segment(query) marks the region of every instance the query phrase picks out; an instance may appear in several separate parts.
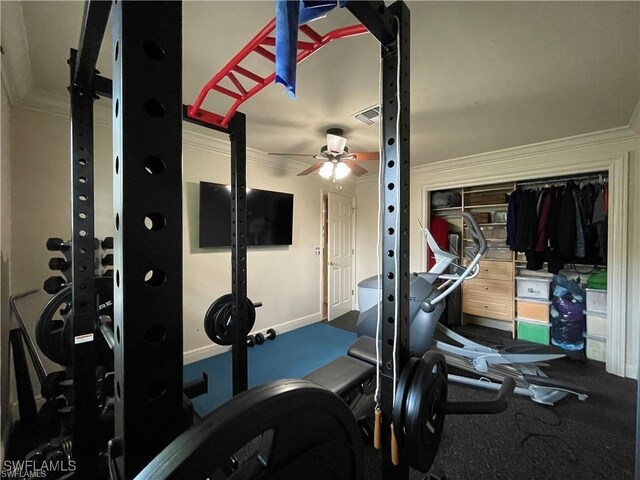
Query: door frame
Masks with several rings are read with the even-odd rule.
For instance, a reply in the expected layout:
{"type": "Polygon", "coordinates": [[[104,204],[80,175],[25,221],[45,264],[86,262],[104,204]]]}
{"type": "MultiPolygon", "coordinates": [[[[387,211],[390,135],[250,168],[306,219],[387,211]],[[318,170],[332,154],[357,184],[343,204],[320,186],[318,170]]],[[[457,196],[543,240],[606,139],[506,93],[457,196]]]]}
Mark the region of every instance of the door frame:
{"type": "Polygon", "coordinates": [[[352,214],[352,231],[351,240],[352,256],[351,265],[353,293],[351,296],[351,310],[353,310],[355,305],[356,291],[357,287],[356,282],[356,274],[355,270],[356,264],[356,199],[356,195],[348,195],[325,188],[321,188],[320,193],[320,258],[319,307],[320,319],[329,321],[328,316],[328,302],[327,305],[327,315],[324,319],[324,313],[323,306],[325,299],[325,295],[328,301],[328,268],[324,270],[324,258],[328,246],[328,226],[330,222],[330,210],[327,208],[327,217],[326,232],[325,230],[323,210],[324,206],[324,197],[327,197],[327,206],[328,208],[328,197],[329,193],[337,195],[351,200],[352,214]]]}
{"type": "MultiPolygon", "coordinates": [[[[607,348],[606,369],[608,373],[635,378],[636,374],[627,363],[627,283],[626,266],[628,261],[629,151],[620,153],[578,152],[569,150],[566,154],[545,152],[508,156],[503,159],[489,159],[485,161],[472,157],[460,160],[454,169],[450,163],[431,164],[429,175],[416,178],[413,191],[414,199],[420,207],[421,220],[425,223],[430,209],[430,193],[436,190],[494,183],[497,176],[504,182],[581,174],[602,171],[608,171],[610,193],[609,198],[608,246],[607,342],[618,348],[607,348]]],[[[412,236],[412,266],[426,264],[426,241],[412,236]]]]}

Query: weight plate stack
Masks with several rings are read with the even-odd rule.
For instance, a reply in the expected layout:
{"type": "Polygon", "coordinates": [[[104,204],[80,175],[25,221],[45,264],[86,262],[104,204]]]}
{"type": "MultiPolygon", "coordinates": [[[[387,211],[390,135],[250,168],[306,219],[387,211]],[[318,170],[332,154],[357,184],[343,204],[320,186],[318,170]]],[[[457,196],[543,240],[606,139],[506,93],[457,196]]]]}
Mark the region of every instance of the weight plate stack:
{"type": "Polygon", "coordinates": [[[441,353],[429,351],[418,362],[406,398],[404,417],[405,434],[404,443],[408,464],[412,467],[424,473],[428,472],[436,457],[443,432],[445,415],[436,411],[436,405],[441,402],[446,402],[448,390],[446,361],[441,353]]]}

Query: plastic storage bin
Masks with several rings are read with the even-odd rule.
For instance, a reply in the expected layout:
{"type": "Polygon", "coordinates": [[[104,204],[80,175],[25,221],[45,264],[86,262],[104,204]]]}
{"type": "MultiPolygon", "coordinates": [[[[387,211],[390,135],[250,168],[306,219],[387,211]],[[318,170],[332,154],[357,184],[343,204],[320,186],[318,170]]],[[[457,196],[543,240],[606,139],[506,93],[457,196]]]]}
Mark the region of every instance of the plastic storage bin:
{"type": "Polygon", "coordinates": [[[492,238],[496,239],[505,240],[507,236],[507,233],[506,226],[493,226],[492,238]]]}
{"type": "Polygon", "coordinates": [[[586,310],[591,312],[598,313],[607,313],[607,290],[602,290],[587,288],[585,288],[586,294],[586,310]]]}
{"type": "Polygon", "coordinates": [[[485,239],[492,239],[493,237],[493,226],[482,226],[481,224],[480,229],[485,237],[485,239]]]}
{"type": "Polygon", "coordinates": [[[546,300],[550,299],[550,287],[552,280],[551,278],[524,276],[516,276],[517,288],[517,296],[522,298],[546,300]]]}
{"type": "Polygon", "coordinates": [[[549,311],[551,302],[547,300],[539,300],[527,298],[516,297],[517,305],[517,316],[523,319],[531,321],[548,323],[550,318],[549,311]]]}
{"type": "Polygon", "coordinates": [[[486,259],[507,260],[512,260],[512,253],[509,248],[493,247],[488,247],[485,256],[486,259]]]}
{"type": "Polygon", "coordinates": [[[492,216],[492,221],[495,223],[506,223],[507,221],[507,211],[495,211],[492,216]]]}
{"type": "Polygon", "coordinates": [[[606,338],[602,337],[585,334],[586,344],[586,355],[588,359],[604,362],[606,361],[606,338]]]}
{"type": "Polygon", "coordinates": [[[518,339],[546,345],[549,345],[550,339],[550,323],[532,322],[516,316],[517,326],[517,335],[518,339]]]}
{"type": "Polygon", "coordinates": [[[586,331],[588,335],[593,336],[602,337],[606,337],[607,315],[602,313],[592,312],[588,310],[584,312],[586,316],[586,331]]]}

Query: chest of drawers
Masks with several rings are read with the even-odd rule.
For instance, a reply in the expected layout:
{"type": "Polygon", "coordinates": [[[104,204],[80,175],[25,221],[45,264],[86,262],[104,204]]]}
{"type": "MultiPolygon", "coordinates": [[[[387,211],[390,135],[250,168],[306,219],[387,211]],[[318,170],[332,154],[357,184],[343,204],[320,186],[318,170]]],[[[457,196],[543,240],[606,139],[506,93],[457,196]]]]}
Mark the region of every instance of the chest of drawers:
{"type": "Polygon", "coordinates": [[[474,279],[465,281],[462,286],[463,296],[462,301],[463,313],[503,321],[512,322],[514,317],[514,267],[512,262],[507,262],[484,260],[480,262],[480,274],[474,279]]]}

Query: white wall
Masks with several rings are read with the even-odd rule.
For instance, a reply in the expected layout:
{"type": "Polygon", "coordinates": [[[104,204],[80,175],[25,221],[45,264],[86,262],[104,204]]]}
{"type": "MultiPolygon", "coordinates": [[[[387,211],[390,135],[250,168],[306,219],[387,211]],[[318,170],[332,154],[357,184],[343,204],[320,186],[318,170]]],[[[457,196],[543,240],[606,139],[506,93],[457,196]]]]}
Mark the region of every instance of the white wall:
{"type": "Polygon", "coordinates": [[[4,461],[5,442],[8,438],[10,424],[9,411],[9,401],[10,369],[8,341],[10,325],[9,305],[10,277],[9,259],[11,250],[10,245],[11,222],[10,211],[10,195],[11,191],[10,174],[10,149],[11,109],[4,88],[4,82],[0,82],[1,97],[0,112],[1,125],[0,154],[0,462],[4,461]]]}
{"type": "MultiPolygon", "coordinates": [[[[640,289],[640,220],[636,206],[640,204],[640,148],[638,133],[629,128],[621,128],[608,132],[583,135],[576,137],[429,164],[411,169],[411,270],[424,270],[425,259],[423,242],[418,233],[417,216],[425,223],[426,217],[424,197],[426,187],[445,188],[493,183],[518,179],[554,176],[554,170],[571,172],[588,171],[591,165],[601,165],[616,161],[628,155],[628,173],[617,186],[612,183],[612,188],[628,189],[628,207],[622,210],[627,228],[624,238],[620,238],[620,251],[626,246],[627,254],[626,265],[621,265],[622,278],[619,283],[626,284],[624,295],[626,311],[626,335],[619,340],[626,344],[619,350],[622,355],[621,368],[617,373],[632,377],[637,376],[640,333],[640,305],[636,297],[640,289]]],[[[356,276],[357,281],[375,272],[375,242],[370,241],[376,235],[376,209],[358,208],[357,215],[356,249],[358,258],[356,276]]],[[[366,198],[375,203],[376,186],[374,178],[357,182],[358,200],[366,198]]],[[[622,197],[620,203],[625,203],[627,198],[622,197]]]]}
{"type": "Polygon", "coordinates": [[[356,233],[355,237],[356,243],[356,283],[361,281],[370,276],[376,275],[378,271],[378,261],[376,255],[378,232],[378,189],[374,179],[369,179],[366,181],[358,181],[356,184],[356,233]]]}
{"type": "MultiPolygon", "coordinates": [[[[278,161],[254,151],[249,154],[247,173],[247,186],[254,188],[294,193],[294,220],[293,245],[288,247],[261,247],[248,249],[248,295],[251,300],[264,302],[257,312],[255,330],[263,331],[272,326],[280,332],[321,319],[321,256],[315,255],[314,248],[321,245],[321,189],[335,189],[331,183],[320,179],[317,175],[297,177],[295,169],[273,168],[278,161]]],[[[230,248],[198,249],[198,181],[228,183],[230,176],[230,165],[227,146],[198,135],[187,134],[183,151],[185,191],[184,234],[185,247],[184,264],[184,319],[185,351],[190,352],[188,359],[200,358],[212,343],[203,333],[202,320],[207,308],[218,296],[230,292],[231,278],[230,248]],[[193,351],[204,348],[204,352],[193,351]]],[[[341,194],[355,195],[355,188],[346,184],[341,194]]]]}
{"type": "MultiPolygon", "coordinates": [[[[46,238],[55,236],[67,239],[70,235],[69,119],[63,115],[14,107],[12,143],[12,216],[14,223],[12,234],[12,293],[41,287],[43,281],[52,274],[47,265],[52,254],[45,249],[46,238]]],[[[289,247],[272,247],[250,248],[248,254],[248,293],[251,300],[263,302],[264,306],[257,310],[256,331],[274,327],[280,332],[321,319],[321,256],[314,255],[314,248],[321,245],[321,190],[336,188],[329,182],[323,181],[316,176],[296,177],[297,168],[250,149],[248,153],[247,182],[249,187],[294,193],[294,244],[289,247]]],[[[229,142],[212,137],[204,128],[197,131],[185,131],[183,152],[184,206],[184,347],[187,362],[212,354],[211,342],[206,336],[202,327],[204,315],[210,303],[220,295],[231,292],[230,248],[198,249],[198,181],[228,183],[230,175],[229,142]]],[[[111,128],[98,123],[95,129],[96,195],[96,235],[102,237],[112,234],[111,128]]],[[[32,326],[39,310],[49,296],[42,293],[26,299],[22,305],[25,318],[32,326]]],[[[343,194],[355,195],[355,186],[345,184],[343,194]]]]}

